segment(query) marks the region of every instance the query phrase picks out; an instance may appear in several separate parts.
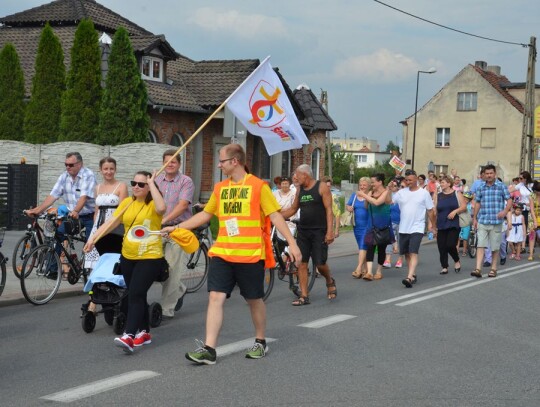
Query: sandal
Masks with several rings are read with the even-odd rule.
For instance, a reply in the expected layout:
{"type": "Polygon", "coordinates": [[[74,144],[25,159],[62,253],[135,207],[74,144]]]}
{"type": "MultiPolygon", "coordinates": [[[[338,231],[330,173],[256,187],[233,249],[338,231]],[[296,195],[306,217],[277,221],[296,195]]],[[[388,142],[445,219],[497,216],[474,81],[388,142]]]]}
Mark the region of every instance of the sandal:
{"type": "Polygon", "coordinates": [[[293,306],[298,306],[309,305],[310,303],[309,297],[300,296],[295,300],[292,303],[293,306]]]}
{"type": "Polygon", "coordinates": [[[476,269],[472,272],[471,271],[471,276],[478,278],[482,278],[482,274],[480,270],[476,269]]]}
{"type": "Polygon", "coordinates": [[[379,280],[383,278],[383,277],[382,273],[376,273],[373,278],[375,280],[379,280]]]}
{"type": "Polygon", "coordinates": [[[353,278],[357,279],[361,279],[363,277],[363,273],[357,273],[356,270],[351,273],[351,274],[353,278]]]}
{"type": "Polygon", "coordinates": [[[402,284],[407,288],[412,288],[412,286],[415,281],[415,279],[411,279],[407,277],[408,278],[406,278],[402,280],[402,284]]]}
{"type": "Polygon", "coordinates": [[[488,272],[488,277],[493,278],[497,276],[497,270],[491,269],[489,273],[488,272]]]}
{"type": "Polygon", "coordinates": [[[372,281],[373,279],[373,274],[369,273],[365,273],[362,278],[363,279],[367,281],[372,281]]]}
{"type": "Polygon", "coordinates": [[[326,284],[327,290],[327,298],[330,300],[332,300],[336,298],[337,296],[337,290],[335,280],[336,279],[332,278],[332,282],[326,284]],[[333,288],[333,290],[329,290],[332,288],[333,288]]]}

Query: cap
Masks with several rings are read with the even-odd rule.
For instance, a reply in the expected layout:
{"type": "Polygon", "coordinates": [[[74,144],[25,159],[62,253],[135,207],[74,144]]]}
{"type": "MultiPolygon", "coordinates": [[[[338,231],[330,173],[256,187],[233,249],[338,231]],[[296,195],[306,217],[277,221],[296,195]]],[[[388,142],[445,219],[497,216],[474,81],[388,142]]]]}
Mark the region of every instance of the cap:
{"type": "Polygon", "coordinates": [[[178,228],[169,233],[169,237],[179,245],[180,245],[183,250],[188,253],[194,253],[199,247],[199,242],[195,235],[191,231],[182,228],[178,228]]]}

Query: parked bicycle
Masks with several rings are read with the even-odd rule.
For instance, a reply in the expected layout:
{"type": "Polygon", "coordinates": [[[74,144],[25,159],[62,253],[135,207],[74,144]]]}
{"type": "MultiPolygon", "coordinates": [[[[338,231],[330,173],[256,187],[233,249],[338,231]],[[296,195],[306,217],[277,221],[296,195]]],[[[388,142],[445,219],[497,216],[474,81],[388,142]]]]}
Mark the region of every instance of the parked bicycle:
{"type": "MultiPolygon", "coordinates": [[[[297,298],[301,294],[299,286],[297,268],[290,255],[287,249],[288,245],[286,241],[279,238],[275,226],[273,226],[271,234],[271,238],[273,249],[274,257],[276,261],[276,266],[271,269],[265,269],[264,293],[263,300],[267,299],[272,291],[275,279],[275,274],[277,273],[278,279],[287,283],[288,281],[289,289],[297,298]]],[[[308,290],[311,291],[316,279],[316,268],[311,264],[311,267],[308,267],[308,290]]]]}
{"type": "Polygon", "coordinates": [[[185,256],[186,262],[183,274],[181,278],[182,282],[186,285],[186,293],[193,293],[199,290],[203,285],[207,278],[209,261],[207,244],[211,244],[212,239],[209,224],[206,224],[199,227],[193,231],[199,242],[199,249],[193,253],[185,256]]]}
{"type": "MultiPolygon", "coordinates": [[[[8,260],[2,253],[0,250],[0,273],[1,271],[0,280],[0,297],[2,294],[5,286],[6,278],[6,264],[8,260]]],[[[0,228],[0,249],[2,246],[5,234],[5,228],[0,228]]]]}
{"type": "MultiPolygon", "coordinates": [[[[43,214],[38,217],[30,217],[31,222],[27,224],[27,229],[24,236],[16,243],[13,253],[12,260],[12,266],[15,276],[20,280],[20,273],[25,258],[29,252],[37,246],[44,243],[44,239],[43,230],[38,221],[39,220],[44,220],[47,214],[43,214]]],[[[26,210],[22,212],[26,217],[26,210]]]]}
{"type": "Polygon", "coordinates": [[[67,281],[74,286],[82,276],[86,284],[90,270],[84,268],[84,253],[77,255],[75,248],[75,242],[82,242],[86,240],[79,221],[71,218],[64,219],[53,213],[45,214],[45,223],[43,229],[44,243],[36,246],[25,256],[20,274],[21,289],[26,300],[35,305],[43,305],[50,301],[57,293],[62,281],[62,276],[67,274],[67,281]],[[63,221],[65,228],[65,234],[59,234],[57,228],[63,221]]]}

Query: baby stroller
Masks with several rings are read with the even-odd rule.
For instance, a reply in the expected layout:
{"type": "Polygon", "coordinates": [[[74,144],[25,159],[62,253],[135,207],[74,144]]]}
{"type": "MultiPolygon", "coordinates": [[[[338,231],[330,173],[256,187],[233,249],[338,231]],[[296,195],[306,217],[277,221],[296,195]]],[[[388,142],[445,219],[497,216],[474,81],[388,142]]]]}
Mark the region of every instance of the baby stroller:
{"type": "MultiPolygon", "coordinates": [[[[96,323],[96,315],[102,313],[106,323],[110,326],[112,325],[115,333],[120,335],[124,332],[127,314],[127,298],[128,290],[126,286],[122,275],[114,275],[113,270],[114,264],[119,261],[120,253],[104,253],[100,258],[90,276],[83,290],[88,293],[90,298],[87,304],[82,306],[82,328],[86,333],[90,333],[94,330],[96,323]],[[101,305],[101,310],[93,312],[88,310],[88,306],[91,302],[101,305]]],[[[162,309],[159,303],[154,302],[149,306],[150,327],[156,327],[160,325],[162,320],[162,309]]]]}

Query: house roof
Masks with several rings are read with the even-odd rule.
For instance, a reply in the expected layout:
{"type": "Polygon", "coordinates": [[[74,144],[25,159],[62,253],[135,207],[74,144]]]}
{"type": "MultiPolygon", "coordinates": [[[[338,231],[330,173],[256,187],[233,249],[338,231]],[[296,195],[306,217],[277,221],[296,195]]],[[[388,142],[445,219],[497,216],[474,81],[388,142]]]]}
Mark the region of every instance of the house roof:
{"type": "Polygon", "coordinates": [[[468,64],[473,68],[496,90],[510,103],[521,113],[525,112],[523,104],[510,94],[505,88],[512,84],[504,75],[498,75],[493,72],[485,70],[475,65],[468,64]]]}
{"type": "Polygon", "coordinates": [[[310,89],[304,86],[302,86],[293,91],[294,98],[295,98],[304,113],[304,117],[301,121],[302,126],[308,126],[315,130],[319,130],[332,131],[337,130],[337,126],[310,89]]]}
{"type": "Polygon", "coordinates": [[[134,23],[93,0],[56,0],[49,3],[1,18],[0,23],[12,27],[23,27],[40,25],[44,25],[48,20],[51,26],[77,25],[79,21],[86,18],[90,18],[93,22],[97,30],[114,33],[119,26],[123,26],[128,31],[130,35],[152,35],[152,33],[134,23]]]}
{"type": "Polygon", "coordinates": [[[168,42],[165,38],[165,36],[161,34],[162,35],[140,35],[130,37],[131,44],[135,53],[138,54],[138,53],[147,54],[156,48],[160,49],[163,55],[163,58],[167,60],[176,59],[177,55],[175,50],[168,42]]]}

